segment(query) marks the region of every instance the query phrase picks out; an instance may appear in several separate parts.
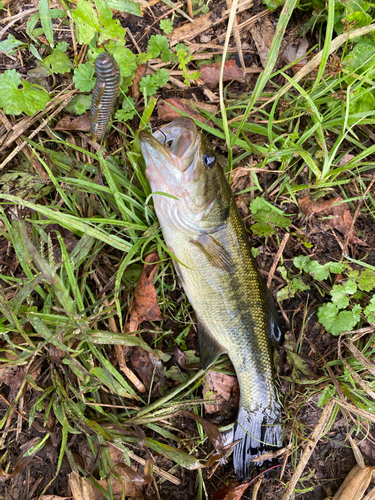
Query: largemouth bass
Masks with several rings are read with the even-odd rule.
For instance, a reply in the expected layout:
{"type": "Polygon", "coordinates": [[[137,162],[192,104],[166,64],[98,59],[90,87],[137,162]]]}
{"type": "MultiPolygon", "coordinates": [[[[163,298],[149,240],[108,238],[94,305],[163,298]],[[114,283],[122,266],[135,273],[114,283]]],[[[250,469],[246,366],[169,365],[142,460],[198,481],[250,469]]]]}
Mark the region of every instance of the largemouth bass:
{"type": "Polygon", "coordinates": [[[241,219],[229,184],[212,148],[205,137],[200,134],[194,122],[188,118],[179,118],[152,134],[143,130],[139,136],[142,153],[146,163],[146,174],[152,187],[155,208],[167,246],[176,259],[174,265],[187,296],[197,315],[200,357],[202,366],[206,370],[223,352],[227,353],[234,367],[240,387],[240,407],[232,438],[240,442],[234,449],[233,460],[236,474],[240,480],[248,477],[252,466],[251,459],[258,455],[281,446],[282,432],[280,417],[281,411],[274,384],[270,343],[280,340],[281,336],[275,305],[258,273],[241,219]]]}

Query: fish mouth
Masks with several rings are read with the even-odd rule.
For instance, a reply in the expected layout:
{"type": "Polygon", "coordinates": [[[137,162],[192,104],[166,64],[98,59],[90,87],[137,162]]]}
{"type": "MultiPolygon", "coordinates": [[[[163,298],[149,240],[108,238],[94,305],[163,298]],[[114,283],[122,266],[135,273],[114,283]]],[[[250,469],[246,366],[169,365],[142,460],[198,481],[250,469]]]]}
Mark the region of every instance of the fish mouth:
{"type": "Polygon", "coordinates": [[[147,170],[152,169],[156,167],[159,171],[166,169],[176,172],[176,170],[182,174],[187,171],[194,161],[196,154],[199,149],[200,136],[197,128],[193,120],[185,117],[181,117],[166,125],[157,130],[154,134],[144,131],[140,132],[139,137],[141,150],[147,165],[147,170]]]}

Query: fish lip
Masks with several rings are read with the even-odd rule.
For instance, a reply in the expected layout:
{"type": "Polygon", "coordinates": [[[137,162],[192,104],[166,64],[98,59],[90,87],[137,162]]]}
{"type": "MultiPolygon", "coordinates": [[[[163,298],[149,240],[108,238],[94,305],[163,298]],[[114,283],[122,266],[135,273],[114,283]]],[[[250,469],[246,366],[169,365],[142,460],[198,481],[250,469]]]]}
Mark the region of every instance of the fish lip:
{"type": "Polygon", "coordinates": [[[199,147],[200,135],[194,121],[191,118],[181,117],[163,126],[153,134],[147,131],[141,131],[139,134],[140,147],[147,164],[156,166],[158,170],[162,170],[166,168],[170,171],[178,171],[183,174],[191,165],[194,161],[199,147]],[[182,155],[177,155],[170,151],[163,143],[174,140],[183,136],[184,134],[187,140],[191,142],[182,155]],[[157,159],[162,160],[157,163],[157,159]]]}

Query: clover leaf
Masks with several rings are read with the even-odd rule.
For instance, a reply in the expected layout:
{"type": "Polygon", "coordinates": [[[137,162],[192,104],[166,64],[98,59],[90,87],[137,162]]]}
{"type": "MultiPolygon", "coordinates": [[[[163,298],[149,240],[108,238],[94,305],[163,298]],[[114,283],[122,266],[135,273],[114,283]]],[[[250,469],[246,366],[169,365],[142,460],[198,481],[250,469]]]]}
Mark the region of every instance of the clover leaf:
{"type": "Polygon", "coordinates": [[[22,80],[20,75],[15,69],[3,71],[5,72],[0,75],[0,86],[1,90],[0,95],[0,106],[6,114],[18,115],[24,112],[28,115],[32,116],[37,112],[44,109],[47,103],[50,99],[49,94],[43,89],[38,86],[30,84],[27,80],[22,80]],[[18,87],[22,84],[22,88],[18,87]]]}
{"type": "Polygon", "coordinates": [[[95,72],[94,68],[90,62],[86,62],[85,64],[80,64],[74,71],[73,81],[77,89],[83,92],[88,92],[92,90],[95,85],[95,80],[94,76],[95,72]]]}

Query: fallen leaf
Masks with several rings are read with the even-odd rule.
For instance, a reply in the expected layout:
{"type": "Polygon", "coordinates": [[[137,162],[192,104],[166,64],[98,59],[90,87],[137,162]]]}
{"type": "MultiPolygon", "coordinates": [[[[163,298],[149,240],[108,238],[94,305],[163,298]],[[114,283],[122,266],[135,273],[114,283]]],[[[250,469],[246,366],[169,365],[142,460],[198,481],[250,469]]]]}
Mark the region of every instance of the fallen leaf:
{"type": "Polygon", "coordinates": [[[211,114],[216,114],[218,110],[218,106],[204,102],[200,102],[193,99],[187,99],[181,98],[180,101],[184,104],[190,105],[193,109],[197,108],[198,109],[202,109],[206,111],[211,114]]]}
{"type": "Polygon", "coordinates": [[[195,356],[195,351],[183,351],[176,346],[175,345],[174,354],[174,359],[182,368],[187,370],[200,368],[201,366],[200,360],[199,358],[195,356]]]}
{"type": "MultiPolygon", "coordinates": [[[[367,466],[363,467],[356,465],[349,473],[345,480],[337,492],[331,500],[361,500],[366,491],[373,479],[375,470],[375,467],[367,466]]],[[[372,495],[365,498],[373,498],[374,490],[371,491],[372,495]]]]}
{"type": "Polygon", "coordinates": [[[54,130],[69,131],[74,131],[74,130],[86,132],[90,131],[91,127],[91,118],[87,115],[80,115],[80,116],[73,118],[66,116],[60,120],[55,126],[54,130]]]}
{"type": "MultiPolygon", "coordinates": [[[[144,498],[138,487],[146,483],[146,480],[138,473],[137,469],[134,469],[128,466],[125,462],[124,452],[119,450],[114,446],[109,443],[108,448],[111,458],[115,466],[111,472],[118,476],[111,475],[109,479],[112,490],[112,495],[114,500],[119,500],[130,497],[138,500],[142,500],[144,498]]],[[[104,495],[95,487],[95,500],[104,500],[104,495]]],[[[97,481],[106,491],[108,488],[108,483],[106,479],[97,481]]],[[[81,500],[75,498],[73,500],[81,500]]],[[[86,498],[81,499],[86,500],[86,498]]]]}
{"type": "Polygon", "coordinates": [[[97,500],[98,496],[94,495],[94,491],[93,487],[89,481],[86,477],[80,476],[78,472],[73,472],[67,477],[69,477],[68,481],[74,500],[97,500]]]}
{"type": "Polygon", "coordinates": [[[181,116],[178,110],[181,110],[182,112],[203,123],[209,123],[211,127],[214,125],[203,117],[195,111],[186,103],[181,102],[178,98],[170,98],[163,101],[160,101],[158,105],[158,119],[165,121],[171,121],[181,116]]]}
{"type": "Polygon", "coordinates": [[[131,87],[132,95],[136,103],[138,101],[140,94],[139,85],[140,81],[145,75],[147,71],[147,63],[143,63],[138,66],[135,72],[135,75],[131,87]]]}
{"type": "Polygon", "coordinates": [[[144,321],[157,321],[162,319],[160,309],[157,300],[157,296],[155,288],[152,283],[159,259],[158,253],[151,253],[145,259],[145,263],[135,290],[134,300],[131,308],[129,320],[126,326],[126,332],[133,332],[137,330],[140,323],[144,321]]]}
{"type": "Polygon", "coordinates": [[[26,452],[41,439],[37,437],[28,441],[21,446],[21,450],[22,454],[17,458],[12,472],[4,471],[0,465],[0,483],[8,480],[23,470],[30,462],[34,457],[36,452],[29,455],[24,456],[26,452]]]}
{"type": "Polygon", "coordinates": [[[209,370],[206,374],[203,384],[203,399],[211,399],[217,401],[217,402],[211,404],[207,403],[204,404],[205,411],[208,413],[214,413],[220,411],[224,411],[239,405],[239,396],[240,392],[238,382],[236,377],[232,376],[212,370],[209,370]]]}
{"type": "MultiPolygon", "coordinates": [[[[339,203],[344,201],[341,197],[333,198],[326,200],[320,199],[314,202],[309,195],[299,201],[300,206],[305,215],[309,216],[313,214],[325,211],[327,216],[331,215],[335,216],[329,220],[329,224],[334,228],[346,236],[350,230],[352,222],[352,217],[348,203],[339,203]]],[[[349,236],[349,243],[362,245],[365,246],[369,246],[361,240],[352,232],[349,236]]]]}
{"type": "Polygon", "coordinates": [[[326,200],[320,199],[314,202],[309,195],[299,200],[299,204],[305,216],[309,216],[313,214],[327,209],[333,204],[337,202],[337,198],[326,200]]]}
{"type": "Polygon", "coordinates": [[[264,18],[259,17],[258,22],[254,26],[250,28],[250,32],[256,46],[258,55],[260,59],[262,65],[265,69],[268,55],[270,49],[275,35],[275,28],[272,22],[268,17],[264,18]]]}
{"type": "MultiPolygon", "coordinates": [[[[201,66],[201,73],[200,77],[206,85],[215,85],[219,83],[220,77],[221,66],[221,62],[201,66]]],[[[224,65],[223,81],[230,81],[234,80],[238,81],[242,83],[245,82],[244,74],[241,68],[239,68],[235,60],[231,59],[226,61],[224,65]]]]}
{"type": "Polygon", "coordinates": [[[162,388],[165,383],[165,376],[161,360],[156,356],[146,351],[141,347],[136,347],[130,359],[131,362],[134,369],[142,380],[147,389],[150,389],[152,383],[152,397],[159,395],[162,391],[162,388]]]}
{"type": "Polygon", "coordinates": [[[353,158],[354,158],[354,155],[349,153],[346,153],[342,158],[339,163],[339,166],[343,166],[347,163],[353,158]]]}
{"type": "Polygon", "coordinates": [[[358,445],[361,451],[366,455],[373,461],[375,460],[375,448],[371,441],[367,439],[364,440],[359,443],[358,444],[358,445]]]}
{"type": "Polygon", "coordinates": [[[211,500],[240,500],[242,496],[250,484],[250,482],[248,481],[238,485],[238,481],[234,481],[226,485],[221,486],[214,494],[211,498],[211,500]]]}
{"type": "Polygon", "coordinates": [[[306,53],[308,48],[309,43],[306,38],[301,38],[303,39],[298,38],[287,45],[283,53],[282,57],[286,64],[290,64],[299,59],[301,59],[296,63],[291,68],[295,75],[302,67],[306,65],[307,61],[306,53]]]}

